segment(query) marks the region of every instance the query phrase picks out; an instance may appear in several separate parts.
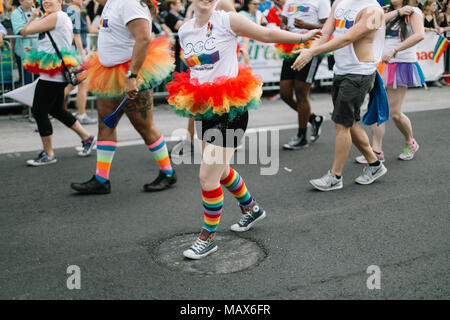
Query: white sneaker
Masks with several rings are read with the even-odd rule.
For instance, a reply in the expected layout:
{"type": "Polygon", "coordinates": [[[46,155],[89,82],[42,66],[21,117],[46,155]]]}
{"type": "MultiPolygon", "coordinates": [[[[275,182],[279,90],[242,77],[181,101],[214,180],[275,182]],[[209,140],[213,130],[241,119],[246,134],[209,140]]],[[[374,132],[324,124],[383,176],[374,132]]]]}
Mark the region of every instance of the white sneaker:
{"type": "Polygon", "coordinates": [[[310,181],[311,184],[317,189],[321,191],[329,191],[341,189],[343,188],[343,178],[342,176],[339,180],[330,170],[322,177],[317,179],[311,180],[310,181]]]}
{"type": "Polygon", "coordinates": [[[363,173],[362,175],[355,179],[355,182],[362,185],[367,185],[372,183],[379,178],[387,173],[387,169],[382,162],[380,165],[375,167],[373,166],[367,166],[363,168],[363,173]]]}

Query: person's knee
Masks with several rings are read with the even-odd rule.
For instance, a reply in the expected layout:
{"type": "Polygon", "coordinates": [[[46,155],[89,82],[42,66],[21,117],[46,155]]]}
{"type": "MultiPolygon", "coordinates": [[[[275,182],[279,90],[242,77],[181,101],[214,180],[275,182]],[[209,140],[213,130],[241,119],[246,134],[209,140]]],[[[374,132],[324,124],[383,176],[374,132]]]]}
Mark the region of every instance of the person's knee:
{"type": "Polygon", "coordinates": [[[396,122],[400,121],[402,117],[402,114],[397,112],[391,112],[390,115],[391,119],[396,122]]]}
{"type": "Polygon", "coordinates": [[[216,181],[216,179],[213,179],[212,176],[213,176],[209,170],[200,170],[199,177],[200,182],[202,189],[207,190],[211,190],[216,188],[219,183],[220,185],[220,181],[216,181]]]}

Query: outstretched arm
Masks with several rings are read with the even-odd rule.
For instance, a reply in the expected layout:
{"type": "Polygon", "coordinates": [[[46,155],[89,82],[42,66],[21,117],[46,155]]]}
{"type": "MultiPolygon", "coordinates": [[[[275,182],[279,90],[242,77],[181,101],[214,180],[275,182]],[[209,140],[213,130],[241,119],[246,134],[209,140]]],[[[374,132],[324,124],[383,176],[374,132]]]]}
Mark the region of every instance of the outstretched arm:
{"type": "Polygon", "coordinates": [[[52,30],[56,27],[57,21],[57,13],[53,13],[44,18],[37,20],[33,20],[43,14],[39,9],[34,9],[30,19],[23,29],[22,28],[21,34],[25,36],[33,34],[40,33],[52,30]]]}
{"type": "Polygon", "coordinates": [[[300,70],[311,61],[313,57],[322,54],[337,50],[346,46],[362,38],[372,31],[381,27],[384,23],[384,14],[381,8],[377,7],[369,7],[362,12],[359,21],[344,35],[335,38],[328,42],[324,43],[328,38],[321,37],[320,41],[324,44],[314,45],[309,49],[300,50],[300,54],[297,58],[292,67],[295,70],[300,70]]]}
{"type": "Polygon", "coordinates": [[[267,28],[260,26],[241,15],[236,13],[229,13],[230,21],[230,26],[234,33],[238,36],[251,38],[261,42],[270,43],[295,43],[306,42],[310,40],[318,38],[321,35],[320,30],[312,30],[305,34],[301,35],[282,30],[267,28]]]}

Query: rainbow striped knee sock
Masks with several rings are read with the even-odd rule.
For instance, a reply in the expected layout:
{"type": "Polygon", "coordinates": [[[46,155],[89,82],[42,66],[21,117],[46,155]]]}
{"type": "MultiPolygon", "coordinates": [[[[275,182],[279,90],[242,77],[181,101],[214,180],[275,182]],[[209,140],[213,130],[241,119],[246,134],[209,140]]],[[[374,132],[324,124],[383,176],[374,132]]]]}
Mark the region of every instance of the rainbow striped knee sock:
{"type": "Polygon", "coordinates": [[[109,180],[109,176],[111,165],[113,158],[115,152],[117,148],[117,143],[114,141],[97,141],[97,163],[96,172],[95,176],[97,180],[103,183],[109,180]]]}
{"type": "Polygon", "coordinates": [[[211,232],[215,232],[219,223],[222,211],[223,203],[223,192],[220,186],[213,190],[202,190],[202,195],[204,210],[204,229],[205,229],[211,232]]]}
{"type": "Polygon", "coordinates": [[[235,170],[230,167],[230,170],[227,177],[219,182],[226,187],[230,191],[240,204],[243,208],[247,209],[253,206],[254,201],[247,189],[243,179],[235,170]]]}
{"type": "Polygon", "coordinates": [[[173,175],[173,169],[170,162],[167,146],[164,138],[161,134],[161,136],[156,142],[152,144],[147,146],[148,148],[152,153],[160,168],[161,172],[165,173],[165,174],[170,176],[173,175]]]}

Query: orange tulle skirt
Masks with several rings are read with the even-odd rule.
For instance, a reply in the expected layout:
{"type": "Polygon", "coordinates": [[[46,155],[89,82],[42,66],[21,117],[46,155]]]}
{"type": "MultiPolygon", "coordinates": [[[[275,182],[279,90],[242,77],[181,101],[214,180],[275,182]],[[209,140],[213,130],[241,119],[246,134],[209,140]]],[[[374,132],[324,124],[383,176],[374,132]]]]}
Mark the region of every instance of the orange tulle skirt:
{"type": "MultiPolygon", "coordinates": [[[[119,99],[125,96],[126,74],[129,68],[130,61],[111,67],[106,67],[100,64],[97,52],[94,52],[83,66],[86,71],[81,75],[81,79],[88,81],[88,90],[98,97],[104,98],[119,99]]],[[[166,37],[159,37],[151,41],[148,51],[147,56],[138,74],[138,78],[141,82],[139,89],[146,90],[154,88],[161,84],[173,71],[175,67],[174,63],[175,61],[172,53],[171,46],[166,37]]]]}

